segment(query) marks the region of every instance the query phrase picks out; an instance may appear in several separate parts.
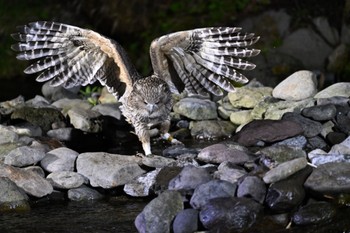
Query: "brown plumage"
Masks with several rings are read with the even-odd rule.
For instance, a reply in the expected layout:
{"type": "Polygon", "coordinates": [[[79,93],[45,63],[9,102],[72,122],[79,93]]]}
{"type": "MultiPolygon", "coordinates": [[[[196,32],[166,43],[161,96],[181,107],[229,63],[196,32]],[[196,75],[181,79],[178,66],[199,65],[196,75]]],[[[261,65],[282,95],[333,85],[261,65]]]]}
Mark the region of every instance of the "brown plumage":
{"type": "Polygon", "coordinates": [[[150,139],[150,126],[159,125],[161,135],[166,138],[171,138],[168,133],[170,122],[170,113],[172,106],[171,93],[178,93],[178,89],[174,83],[168,66],[173,66],[178,76],[184,85],[187,92],[195,94],[202,94],[209,92],[215,95],[222,95],[224,90],[230,92],[235,90],[232,81],[240,83],[248,82],[247,78],[240,74],[236,69],[245,70],[255,69],[255,65],[242,59],[258,55],[260,51],[247,48],[257,42],[259,38],[252,33],[240,33],[241,28],[227,27],[204,28],[172,33],[155,39],[150,46],[150,55],[154,74],[143,78],[136,70],[122,47],[116,42],[93,31],[69,25],[53,22],[39,21],[18,27],[19,32],[11,36],[20,42],[13,45],[12,49],[20,53],[16,56],[20,60],[31,60],[36,59],[37,61],[24,70],[28,74],[41,72],[36,80],[40,82],[49,81],[54,86],[62,85],[67,88],[75,86],[91,84],[97,80],[116,96],[120,96],[121,108],[122,112],[126,118],[134,127],[146,155],[151,154],[150,139]]]}

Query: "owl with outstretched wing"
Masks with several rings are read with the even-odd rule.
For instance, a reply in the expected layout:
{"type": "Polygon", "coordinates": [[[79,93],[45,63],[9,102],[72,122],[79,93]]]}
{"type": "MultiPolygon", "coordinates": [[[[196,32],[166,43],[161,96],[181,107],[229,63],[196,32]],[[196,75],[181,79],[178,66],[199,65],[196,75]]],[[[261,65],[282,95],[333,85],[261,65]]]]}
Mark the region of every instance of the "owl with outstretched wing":
{"type": "Polygon", "coordinates": [[[93,83],[97,80],[103,85],[107,87],[108,91],[120,99],[122,112],[128,122],[132,124],[138,137],[142,144],[145,155],[151,155],[150,136],[150,127],[157,125],[162,137],[174,143],[179,142],[168,134],[170,123],[170,114],[172,107],[172,93],[179,93],[178,87],[174,83],[174,76],[170,69],[174,69],[177,75],[176,79],[180,80],[186,92],[194,94],[202,94],[211,93],[219,96],[223,94],[223,90],[229,92],[234,91],[233,82],[245,84],[249,80],[236,70],[249,70],[254,69],[255,65],[243,59],[258,55],[260,50],[248,48],[260,39],[252,33],[241,33],[241,28],[233,27],[218,27],[202,28],[177,32],[165,35],[156,39],[151,43],[150,50],[151,63],[154,71],[151,76],[143,77],[139,74],[121,45],[115,41],[90,30],[55,22],[38,21],[18,27],[18,32],[11,36],[19,42],[13,45],[12,49],[19,52],[16,59],[23,60],[37,60],[23,71],[28,74],[40,73],[36,80],[40,82],[50,81],[51,86],[61,85],[67,88],[80,85],[84,86],[93,83]]]}

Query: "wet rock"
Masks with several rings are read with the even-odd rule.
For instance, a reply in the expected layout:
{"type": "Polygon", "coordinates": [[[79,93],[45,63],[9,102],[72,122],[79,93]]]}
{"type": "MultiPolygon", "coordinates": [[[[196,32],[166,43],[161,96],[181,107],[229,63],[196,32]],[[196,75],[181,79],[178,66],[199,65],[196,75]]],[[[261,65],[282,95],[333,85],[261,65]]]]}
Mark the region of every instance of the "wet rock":
{"type": "Polygon", "coordinates": [[[246,176],[243,180],[243,181],[239,183],[237,190],[237,197],[244,197],[251,198],[261,204],[263,204],[265,199],[266,191],[266,186],[262,179],[256,176],[246,176]]]}
{"type": "Polygon", "coordinates": [[[332,193],[342,193],[350,191],[350,163],[337,163],[331,162],[333,163],[328,163],[320,165],[316,168],[313,171],[304,184],[306,188],[307,188],[317,193],[323,194],[332,193]]]}
{"type": "Polygon", "coordinates": [[[112,154],[100,152],[93,153],[83,153],[79,155],[76,162],[77,172],[89,179],[91,186],[96,187],[110,188],[119,186],[128,183],[145,172],[145,171],[140,168],[138,164],[140,163],[141,158],[134,156],[125,156],[116,154],[112,154]]]}
{"type": "Polygon", "coordinates": [[[151,156],[142,156],[142,164],[145,165],[149,167],[157,168],[161,168],[175,163],[175,160],[171,158],[167,158],[160,156],[153,155],[151,156]]]}
{"type": "Polygon", "coordinates": [[[331,145],[335,145],[340,143],[346,139],[348,135],[342,132],[330,132],[326,135],[326,139],[331,145]]]}
{"type": "Polygon", "coordinates": [[[20,167],[26,166],[30,165],[35,164],[44,158],[46,154],[43,150],[29,147],[27,146],[21,146],[11,151],[5,156],[4,163],[10,165],[20,167]]]}
{"type": "Polygon", "coordinates": [[[216,198],[211,200],[204,206],[200,212],[200,220],[204,227],[212,232],[226,232],[241,231],[249,229],[256,222],[260,215],[262,211],[262,206],[250,199],[244,198],[223,197],[221,198],[216,198]]]}
{"type": "Polygon", "coordinates": [[[292,160],[296,158],[306,158],[306,153],[303,149],[295,147],[293,147],[282,145],[274,145],[272,146],[263,148],[257,153],[263,155],[261,158],[262,163],[266,166],[270,168],[270,169],[277,166],[282,163],[292,160]]]}
{"type": "Polygon", "coordinates": [[[173,232],[176,233],[189,233],[196,232],[198,228],[198,222],[199,214],[198,210],[192,209],[185,209],[181,211],[176,215],[176,216],[173,223],[173,232]]]}
{"type": "Polygon", "coordinates": [[[255,88],[247,87],[243,87],[241,88],[237,88],[235,92],[231,92],[228,94],[228,98],[232,106],[238,108],[254,108],[255,105],[262,99],[266,97],[267,96],[271,96],[272,90],[272,88],[268,87],[259,87],[255,88]]]}
{"type": "Polygon", "coordinates": [[[105,116],[110,116],[118,120],[122,119],[121,118],[121,112],[119,108],[119,106],[122,104],[118,103],[115,103],[111,104],[99,104],[94,106],[91,110],[98,112],[102,115],[105,116]]]}
{"type": "Polygon", "coordinates": [[[43,178],[35,172],[13,167],[8,165],[1,165],[0,163],[0,177],[7,177],[19,187],[25,191],[26,193],[36,197],[42,197],[49,194],[53,191],[53,187],[52,186],[47,180],[43,178]]]}
{"type": "Polygon", "coordinates": [[[234,164],[242,164],[252,158],[245,152],[237,149],[231,148],[229,146],[222,144],[213,144],[215,145],[208,146],[201,150],[197,157],[198,160],[208,163],[221,163],[225,161],[228,161],[234,164]]]}
{"type": "Polygon", "coordinates": [[[149,196],[151,191],[151,187],[155,184],[156,178],[158,174],[160,171],[160,169],[156,169],[156,170],[149,172],[138,177],[131,182],[124,185],[124,192],[130,196],[139,197],[149,196]]]}
{"type": "Polygon", "coordinates": [[[348,82],[338,82],[328,87],[317,93],[314,97],[315,98],[329,98],[337,96],[344,97],[349,97],[350,89],[350,83],[348,82]]]}
{"type": "Polygon", "coordinates": [[[229,137],[235,132],[236,128],[232,123],[228,121],[214,120],[206,120],[202,121],[193,121],[191,122],[189,127],[191,131],[191,135],[196,138],[201,139],[214,139],[226,137],[229,137]]]}
{"type": "Polygon", "coordinates": [[[323,223],[329,221],[334,217],[336,213],[336,209],[331,203],[325,202],[313,202],[311,203],[306,205],[300,208],[292,217],[292,221],[297,225],[307,225],[312,224],[323,223]]]}
{"type": "Polygon", "coordinates": [[[238,143],[244,146],[254,146],[264,144],[265,142],[269,143],[278,141],[283,140],[287,138],[293,137],[302,133],[303,133],[303,130],[299,124],[291,121],[283,120],[256,120],[249,123],[242,128],[240,132],[239,132],[233,137],[238,143]]]}
{"type": "Polygon", "coordinates": [[[74,171],[75,167],[75,161],[78,155],[79,155],[77,152],[65,147],[62,147],[49,151],[41,161],[41,165],[45,170],[49,172],[68,171],[74,171]]]}
{"type": "Polygon", "coordinates": [[[236,111],[231,113],[230,116],[230,120],[233,124],[238,125],[246,124],[254,119],[253,118],[251,115],[251,110],[242,110],[240,111],[236,111]]]}
{"type": "Polygon", "coordinates": [[[152,232],[153,233],[163,233],[170,232],[171,228],[171,223],[177,213],[184,209],[183,205],[182,198],[180,193],[176,191],[171,191],[169,190],[164,192],[150,202],[136,218],[135,221],[135,225],[137,229],[140,233],[152,232]]]}
{"type": "Polygon", "coordinates": [[[45,132],[46,132],[51,129],[52,129],[52,124],[55,123],[65,121],[65,119],[61,112],[59,110],[52,108],[39,108],[27,107],[23,107],[19,109],[17,109],[12,113],[11,118],[12,119],[19,119],[24,120],[34,125],[39,126],[45,132]]]}
{"type": "Polygon", "coordinates": [[[228,161],[224,161],[226,162],[222,162],[218,167],[218,170],[214,173],[214,177],[218,179],[227,181],[233,184],[237,183],[238,179],[248,173],[242,168],[228,161]]]}
{"type": "Polygon", "coordinates": [[[317,81],[316,76],[313,72],[305,70],[301,70],[303,71],[298,71],[294,73],[281,82],[274,88],[272,93],[273,97],[285,100],[290,100],[297,101],[309,98],[313,96],[317,93],[317,81]]]}
{"type": "Polygon", "coordinates": [[[214,198],[225,197],[234,197],[236,191],[237,185],[226,181],[220,180],[213,180],[198,186],[195,190],[192,196],[190,201],[190,205],[195,209],[202,209],[206,204],[207,206],[208,201],[214,198]]]}
{"type": "Polygon", "coordinates": [[[348,154],[328,153],[324,151],[321,149],[316,149],[312,151],[311,150],[308,154],[308,157],[313,165],[318,166],[322,164],[330,163],[335,162],[340,163],[347,162],[345,163],[350,163],[350,159],[348,155],[348,154]]]}
{"type": "Polygon", "coordinates": [[[282,119],[294,122],[298,124],[302,127],[303,131],[303,135],[306,137],[313,137],[321,133],[322,129],[322,125],[320,122],[314,121],[303,116],[299,114],[291,112],[288,112],[283,115],[282,119]]]}
{"type": "Polygon", "coordinates": [[[317,121],[322,121],[331,120],[335,117],[337,110],[335,106],[331,104],[328,104],[324,105],[319,105],[310,107],[303,109],[301,113],[306,117],[310,118],[317,121]]]}
{"type": "Polygon", "coordinates": [[[82,186],[68,190],[68,199],[74,201],[85,201],[94,200],[98,200],[103,198],[103,195],[101,194],[97,191],[84,185],[82,185],[82,186]]]}
{"type": "Polygon", "coordinates": [[[301,158],[297,158],[280,164],[266,173],[263,178],[264,182],[268,184],[273,183],[286,178],[300,170],[307,166],[307,162],[306,158],[302,157],[301,158]]]}
{"type": "Polygon", "coordinates": [[[16,133],[8,127],[1,125],[0,126],[0,144],[12,143],[17,142],[19,137],[17,133],[16,133]]]}
{"type": "Polygon", "coordinates": [[[18,208],[21,209],[25,208],[26,209],[30,209],[30,207],[28,201],[28,196],[21,189],[16,186],[16,184],[9,179],[5,177],[0,177],[0,212],[16,209],[18,208]]]}
{"type": "Polygon", "coordinates": [[[78,107],[74,107],[69,110],[68,111],[67,113],[70,119],[70,123],[75,127],[73,128],[79,129],[86,132],[98,132],[102,130],[100,121],[98,119],[101,115],[100,113],[87,109],[88,110],[78,107]]]}
{"type": "Polygon", "coordinates": [[[189,97],[187,98],[181,99],[180,101],[175,104],[173,108],[174,112],[193,120],[206,120],[215,119],[218,117],[215,103],[207,99],[201,99],[189,97]]]}
{"type": "Polygon", "coordinates": [[[170,180],[171,180],[175,177],[182,171],[183,167],[179,167],[175,166],[173,167],[166,167],[162,168],[156,177],[156,180],[154,185],[154,189],[156,193],[160,193],[168,189],[169,184],[170,180]]]}
{"type": "Polygon", "coordinates": [[[191,166],[185,166],[180,173],[169,182],[169,190],[179,190],[189,191],[193,190],[200,185],[209,182],[212,178],[208,171],[204,168],[202,168],[191,166]]]}
{"type": "Polygon", "coordinates": [[[271,209],[277,212],[284,212],[289,211],[294,208],[301,204],[305,197],[305,191],[303,185],[305,181],[308,176],[312,171],[312,167],[306,167],[288,178],[277,182],[270,185],[267,192],[265,201],[267,206],[271,209]]]}
{"type": "Polygon", "coordinates": [[[57,172],[53,172],[48,175],[46,179],[51,183],[54,188],[63,189],[70,189],[80,187],[84,182],[85,181],[83,176],[78,173],[70,171],[61,171],[57,172]]]}

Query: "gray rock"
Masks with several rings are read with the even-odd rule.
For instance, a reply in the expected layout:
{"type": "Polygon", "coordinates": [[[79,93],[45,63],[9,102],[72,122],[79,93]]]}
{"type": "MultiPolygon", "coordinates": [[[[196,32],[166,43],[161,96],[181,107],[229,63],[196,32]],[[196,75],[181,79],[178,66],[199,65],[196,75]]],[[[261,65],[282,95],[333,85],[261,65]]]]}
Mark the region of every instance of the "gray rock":
{"type": "Polygon", "coordinates": [[[318,98],[316,102],[318,106],[319,105],[323,105],[330,104],[344,106],[348,106],[349,100],[349,98],[348,97],[340,96],[332,96],[334,97],[324,98],[318,98]]]}
{"type": "Polygon", "coordinates": [[[3,163],[4,163],[5,156],[11,151],[18,147],[22,146],[24,145],[20,142],[18,143],[12,143],[0,144],[0,164],[3,163]]]}
{"type": "Polygon", "coordinates": [[[29,209],[30,209],[30,207],[28,201],[28,196],[21,189],[16,186],[16,184],[9,179],[5,177],[0,177],[0,212],[8,210],[11,210],[19,208],[24,209],[22,208],[29,209]]]}
{"type": "Polygon", "coordinates": [[[286,120],[294,122],[300,125],[303,130],[303,135],[306,137],[312,137],[316,136],[322,132],[322,125],[321,123],[307,118],[302,116],[302,115],[292,112],[287,112],[289,113],[284,114],[282,118],[284,120],[286,120]]]}
{"type": "Polygon", "coordinates": [[[161,168],[175,163],[175,160],[171,158],[167,158],[160,156],[153,155],[151,156],[142,156],[142,164],[145,165],[149,167],[157,168],[161,168]]]}
{"type": "Polygon", "coordinates": [[[188,148],[183,145],[175,145],[168,147],[163,150],[162,152],[162,156],[167,157],[173,158],[177,158],[182,155],[197,155],[199,151],[197,150],[199,149],[192,148],[188,148]]]}
{"type": "Polygon", "coordinates": [[[319,148],[325,150],[329,150],[329,146],[328,144],[323,137],[319,136],[315,136],[315,137],[308,138],[308,144],[306,148],[307,151],[313,150],[317,148],[319,148]]]}
{"type": "Polygon", "coordinates": [[[256,120],[249,123],[242,128],[233,138],[240,144],[244,146],[255,146],[259,144],[266,142],[270,143],[282,140],[302,134],[303,130],[299,124],[292,121],[282,120],[256,120]]]}
{"type": "Polygon", "coordinates": [[[161,169],[156,178],[155,184],[154,185],[154,189],[155,193],[160,193],[166,190],[168,190],[169,182],[175,177],[182,171],[183,167],[179,167],[175,166],[173,167],[167,167],[161,168],[161,169]]]}
{"type": "Polygon", "coordinates": [[[237,197],[244,197],[251,198],[258,202],[258,203],[263,204],[265,199],[266,191],[266,186],[264,182],[259,177],[255,176],[246,176],[241,183],[239,183],[237,190],[237,197]]]}
{"type": "Polygon", "coordinates": [[[91,110],[98,112],[102,115],[105,116],[110,116],[119,120],[121,119],[121,112],[119,108],[120,104],[121,103],[115,103],[111,104],[99,104],[94,106],[91,110]]]}
{"type": "Polygon", "coordinates": [[[301,113],[306,117],[310,118],[317,121],[322,121],[331,120],[336,116],[337,110],[335,106],[331,104],[328,104],[324,105],[319,105],[310,107],[303,109],[301,113]]]}
{"type": "Polygon", "coordinates": [[[255,88],[247,87],[243,87],[241,88],[237,88],[235,92],[232,92],[228,93],[228,97],[233,107],[238,108],[254,108],[254,106],[267,96],[271,96],[272,90],[272,88],[268,87],[259,87],[255,88]]]}
{"type": "Polygon", "coordinates": [[[193,190],[200,185],[209,182],[212,178],[208,171],[204,168],[200,168],[192,166],[185,166],[180,173],[169,182],[169,190],[193,190]]]}
{"type": "Polygon", "coordinates": [[[68,111],[67,113],[70,119],[70,123],[77,129],[79,129],[86,132],[98,132],[102,130],[101,125],[97,119],[101,116],[101,114],[95,111],[94,111],[87,109],[88,110],[78,107],[74,107],[69,110],[68,111]]]}
{"type": "Polygon", "coordinates": [[[308,142],[308,141],[305,136],[301,135],[300,135],[290,138],[284,140],[276,143],[273,145],[280,146],[285,146],[298,148],[302,149],[303,147],[304,149],[308,142]]]}
{"type": "Polygon", "coordinates": [[[190,205],[195,209],[200,209],[207,205],[208,201],[215,198],[224,197],[234,197],[236,191],[237,185],[231,183],[227,181],[219,180],[213,180],[198,186],[195,190],[192,196],[190,201],[190,205]]]}
{"type": "Polygon", "coordinates": [[[348,154],[328,153],[320,149],[316,149],[312,151],[311,150],[308,154],[308,157],[313,165],[318,166],[322,164],[337,162],[338,163],[350,163],[350,159],[348,155],[348,154]]]}
{"type": "Polygon", "coordinates": [[[27,146],[21,146],[9,152],[5,157],[4,163],[10,165],[20,167],[31,165],[35,164],[41,160],[45,157],[45,153],[43,150],[39,149],[32,148],[27,146]]]}
{"type": "Polygon", "coordinates": [[[202,121],[194,121],[190,122],[190,126],[189,127],[191,131],[191,135],[196,138],[201,139],[216,139],[225,137],[229,137],[235,132],[236,128],[236,126],[232,124],[232,123],[228,121],[214,120],[204,120],[202,121]]]}
{"type": "Polygon", "coordinates": [[[223,162],[228,161],[234,164],[243,164],[252,158],[245,152],[237,149],[231,148],[229,146],[222,144],[213,144],[215,145],[208,146],[201,150],[197,157],[198,160],[208,163],[217,163],[219,164],[223,162]]]}
{"type": "Polygon", "coordinates": [[[23,107],[25,104],[24,97],[20,95],[20,96],[17,97],[13,99],[7,101],[1,102],[0,103],[0,115],[10,115],[15,109],[23,107]]]}
{"type": "Polygon", "coordinates": [[[47,133],[48,136],[54,138],[55,138],[62,141],[68,141],[72,140],[72,135],[75,129],[73,128],[59,128],[57,129],[49,130],[47,133]]]}
{"type": "Polygon", "coordinates": [[[41,165],[45,170],[49,172],[68,171],[74,171],[75,167],[75,161],[77,157],[79,154],[76,152],[68,148],[64,147],[60,147],[53,150],[49,151],[41,161],[41,165]]]}
{"type": "Polygon", "coordinates": [[[52,107],[53,106],[57,108],[62,109],[63,114],[67,114],[68,110],[69,110],[75,107],[79,107],[79,108],[87,110],[92,108],[92,106],[87,100],[79,99],[72,99],[62,98],[52,103],[52,107]]]}
{"type": "Polygon", "coordinates": [[[98,200],[103,198],[103,195],[101,194],[97,191],[84,185],[82,185],[82,186],[68,190],[68,199],[74,201],[85,201],[94,200],[98,200]]]}
{"type": "Polygon", "coordinates": [[[39,166],[28,166],[30,167],[26,167],[23,169],[27,170],[37,173],[38,175],[44,178],[45,178],[46,175],[45,174],[44,170],[39,166]]]}
{"type": "Polygon", "coordinates": [[[80,86],[72,87],[74,88],[67,89],[62,86],[56,86],[58,87],[51,86],[49,82],[46,82],[42,87],[41,91],[45,98],[49,99],[50,100],[58,100],[64,98],[70,98],[68,99],[76,98],[78,97],[77,93],[79,92],[80,88],[80,86]]]}
{"type": "Polygon", "coordinates": [[[182,200],[182,197],[180,193],[176,191],[171,191],[169,190],[164,192],[150,202],[136,218],[135,221],[135,225],[139,233],[144,233],[148,232],[157,233],[169,233],[171,229],[171,224],[175,216],[184,208],[182,200]]]}
{"type": "Polygon", "coordinates": [[[52,193],[53,189],[52,185],[45,179],[39,175],[35,172],[13,167],[9,165],[1,165],[0,163],[0,177],[7,177],[19,187],[25,191],[26,193],[36,197],[42,197],[52,193]]]}
{"type": "Polygon", "coordinates": [[[307,166],[307,162],[306,158],[302,157],[301,158],[297,158],[280,164],[266,173],[263,178],[264,182],[268,184],[273,183],[286,178],[300,170],[307,166]]]}
{"type": "Polygon", "coordinates": [[[70,171],[60,171],[56,172],[53,172],[49,174],[46,178],[52,185],[54,188],[63,189],[70,189],[79,187],[83,184],[85,180],[83,176],[78,173],[70,171]]]}
{"type": "Polygon", "coordinates": [[[180,101],[175,104],[173,108],[175,113],[177,113],[186,117],[193,120],[206,120],[215,119],[218,117],[216,108],[217,108],[215,103],[207,99],[200,99],[189,97],[187,98],[181,99],[180,101]]]}
{"type": "Polygon", "coordinates": [[[17,142],[19,137],[17,133],[16,133],[8,127],[1,125],[0,126],[0,144],[12,143],[17,142]]]}
{"type": "Polygon", "coordinates": [[[306,99],[314,96],[317,92],[317,81],[316,76],[313,72],[305,70],[301,70],[303,71],[298,71],[294,73],[281,82],[274,88],[272,93],[273,97],[285,100],[290,100],[297,101],[306,99]]]}
{"type": "Polygon", "coordinates": [[[25,104],[32,107],[38,107],[36,108],[46,107],[50,107],[51,105],[49,101],[44,97],[39,95],[36,95],[34,98],[27,100],[25,104]]]}
{"type": "Polygon", "coordinates": [[[9,126],[9,129],[16,133],[20,136],[38,137],[41,137],[42,135],[42,131],[40,127],[38,126],[36,126],[26,122],[25,122],[21,124],[16,124],[16,127],[12,126],[9,126]]]}
{"type": "Polygon", "coordinates": [[[220,198],[216,198],[209,201],[203,208],[200,212],[200,220],[204,227],[212,232],[228,232],[245,231],[251,227],[257,220],[259,218],[263,208],[260,204],[257,203],[253,200],[245,198],[224,197],[220,198]]]}
{"type": "Polygon", "coordinates": [[[145,172],[139,166],[141,158],[134,156],[125,156],[116,154],[112,154],[100,152],[96,152],[94,153],[83,153],[79,155],[76,162],[77,172],[89,179],[91,186],[95,187],[110,188],[119,186],[128,183],[145,172]]]}
{"type": "Polygon", "coordinates": [[[139,197],[144,197],[149,195],[150,193],[151,187],[155,184],[157,175],[160,171],[159,167],[158,169],[155,170],[142,175],[138,177],[129,183],[125,184],[124,187],[124,192],[130,196],[139,197]]]}
{"type": "Polygon", "coordinates": [[[334,216],[335,218],[336,212],[336,207],[331,204],[332,203],[317,201],[319,202],[313,202],[306,205],[302,207],[296,212],[293,214],[292,219],[293,223],[297,225],[307,225],[314,224],[323,223],[331,221],[334,216]]]}
{"type": "Polygon", "coordinates": [[[350,163],[335,163],[331,162],[333,163],[328,163],[320,165],[316,168],[313,171],[306,181],[304,185],[307,188],[315,192],[322,194],[322,195],[326,194],[337,193],[345,193],[350,191],[350,163]]]}
{"type": "Polygon", "coordinates": [[[345,115],[341,113],[337,113],[339,114],[336,117],[336,124],[338,129],[342,132],[348,135],[350,135],[350,113],[349,113],[345,115]]]}
{"type": "Polygon", "coordinates": [[[181,211],[176,215],[176,216],[173,223],[173,232],[176,233],[192,233],[197,231],[198,229],[198,222],[199,214],[198,210],[192,209],[185,209],[181,211]]]}
{"type": "Polygon", "coordinates": [[[350,154],[350,136],[345,139],[345,140],[338,144],[333,146],[329,152],[329,153],[340,154],[350,154]]]}
{"type": "Polygon", "coordinates": [[[349,97],[350,95],[350,83],[348,82],[338,82],[340,83],[336,83],[328,87],[317,93],[314,97],[315,98],[329,98],[337,96],[344,97],[349,97]]]}
{"type": "Polygon", "coordinates": [[[228,161],[224,161],[218,166],[218,170],[214,173],[214,177],[218,179],[227,181],[233,184],[237,183],[238,179],[247,174],[247,172],[242,168],[228,161]]]}

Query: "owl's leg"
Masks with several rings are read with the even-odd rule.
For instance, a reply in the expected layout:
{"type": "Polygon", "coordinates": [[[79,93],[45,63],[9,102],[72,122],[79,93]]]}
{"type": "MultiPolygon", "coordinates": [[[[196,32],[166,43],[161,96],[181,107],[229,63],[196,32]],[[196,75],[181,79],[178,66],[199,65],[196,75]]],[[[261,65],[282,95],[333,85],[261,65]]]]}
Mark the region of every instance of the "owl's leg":
{"type": "Polygon", "coordinates": [[[142,127],[142,126],[140,127],[135,127],[135,132],[137,135],[139,139],[142,144],[143,149],[146,156],[152,155],[151,149],[150,138],[149,129],[148,131],[147,127],[142,127]]]}
{"type": "Polygon", "coordinates": [[[162,122],[160,126],[161,137],[165,140],[166,140],[173,144],[181,144],[183,143],[174,138],[168,133],[170,128],[170,120],[168,120],[163,122],[162,122]]]}

